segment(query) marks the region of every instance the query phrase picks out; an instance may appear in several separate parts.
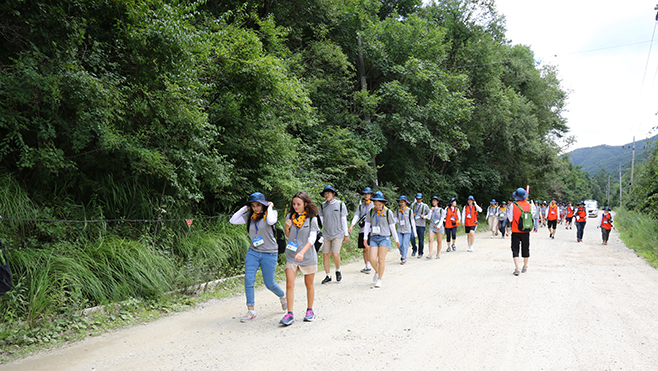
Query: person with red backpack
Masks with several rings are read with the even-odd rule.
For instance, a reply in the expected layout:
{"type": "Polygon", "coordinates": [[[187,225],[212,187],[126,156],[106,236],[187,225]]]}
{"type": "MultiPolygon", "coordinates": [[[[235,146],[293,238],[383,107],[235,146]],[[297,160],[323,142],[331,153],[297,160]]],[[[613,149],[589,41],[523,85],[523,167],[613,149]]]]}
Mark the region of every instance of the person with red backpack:
{"type": "Polygon", "coordinates": [[[462,220],[464,221],[465,231],[467,238],[468,248],[468,252],[473,252],[473,247],[475,236],[475,232],[477,228],[478,222],[477,217],[478,213],[482,212],[482,208],[476,203],[472,195],[467,198],[467,205],[463,207],[462,220]]]}
{"type": "Polygon", "coordinates": [[[607,206],[603,208],[603,212],[599,218],[597,224],[597,228],[601,228],[603,244],[607,246],[610,232],[613,227],[613,218],[610,212],[610,208],[607,206]]]}
{"type": "Polygon", "coordinates": [[[529,257],[530,233],[532,226],[527,230],[524,230],[522,225],[519,225],[524,212],[530,214],[529,218],[532,219],[531,212],[532,211],[530,203],[526,199],[527,195],[526,190],[522,188],[518,188],[513,194],[515,200],[512,205],[509,206],[507,214],[511,225],[512,234],[511,239],[511,247],[515,269],[513,273],[516,276],[527,271],[529,257]],[[520,262],[519,253],[520,251],[523,258],[523,267],[519,271],[519,264],[520,262]]]}
{"type": "Polygon", "coordinates": [[[576,216],[577,238],[577,242],[582,242],[584,231],[585,226],[587,221],[587,212],[584,201],[580,201],[579,205],[576,211],[576,216]]]}

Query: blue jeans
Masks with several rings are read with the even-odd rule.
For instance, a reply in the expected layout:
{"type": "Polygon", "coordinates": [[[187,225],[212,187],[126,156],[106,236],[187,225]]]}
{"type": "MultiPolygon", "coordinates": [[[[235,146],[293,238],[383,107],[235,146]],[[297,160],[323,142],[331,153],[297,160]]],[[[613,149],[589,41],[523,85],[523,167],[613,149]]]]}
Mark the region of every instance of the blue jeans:
{"type": "Polygon", "coordinates": [[[577,232],[577,239],[581,239],[583,238],[584,228],[585,228],[586,222],[576,222],[577,232]]]}
{"type": "Polygon", "coordinates": [[[424,241],[425,231],[426,227],[424,225],[423,227],[417,226],[416,229],[416,236],[418,239],[418,247],[416,247],[415,240],[415,238],[411,239],[412,243],[412,250],[415,254],[416,250],[421,257],[423,255],[424,247],[424,241]]]}
{"type": "Polygon", "coordinates": [[[537,218],[533,218],[533,226],[534,230],[538,230],[539,226],[539,219],[537,218]]]}
{"type": "Polygon", "coordinates": [[[245,260],[245,275],[244,282],[248,308],[255,305],[255,293],[254,289],[256,276],[259,267],[261,268],[263,279],[266,287],[278,297],[280,298],[285,296],[285,294],[281,287],[275,282],[275,269],[277,264],[278,254],[276,253],[261,253],[249,248],[245,260]]]}
{"type": "Polygon", "coordinates": [[[401,256],[402,260],[407,258],[409,245],[411,239],[412,233],[400,233],[398,232],[399,239],[400,241],[400,245],[399,249],[401,256]]]}
{"type": "Polygon", "coordinates": [[[370,237],[370,241],[369,246],[386,247],[391,247],[391,237],[389,236],[371,235],[370,237]]]}

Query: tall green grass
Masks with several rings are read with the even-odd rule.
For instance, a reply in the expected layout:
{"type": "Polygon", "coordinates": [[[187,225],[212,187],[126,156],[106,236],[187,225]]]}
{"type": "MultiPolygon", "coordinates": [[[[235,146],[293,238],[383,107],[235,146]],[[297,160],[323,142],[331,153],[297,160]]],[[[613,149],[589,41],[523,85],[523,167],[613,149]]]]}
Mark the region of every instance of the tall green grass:
{"type": "Polygon", "coordinates": [[[658,220],[649,217],[644,213],[640,213],[628,210],[624,208],[617,210],[615,217],[615,226],[619,229],[621,238],[628,247],[634,249],[638,255],[646,259],[653,267],[658,268],[658,220]]]}

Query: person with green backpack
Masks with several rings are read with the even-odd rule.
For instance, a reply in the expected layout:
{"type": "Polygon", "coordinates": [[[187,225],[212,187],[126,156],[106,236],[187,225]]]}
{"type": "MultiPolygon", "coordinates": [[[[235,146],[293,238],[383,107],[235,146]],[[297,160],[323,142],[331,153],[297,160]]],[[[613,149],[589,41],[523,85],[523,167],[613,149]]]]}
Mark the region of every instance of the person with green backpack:
{"type": "Polygon", "coordinates": [[[508,209],[508,220],[510,221],[512,233],[511,240],[511,247],[515,269],[513,273],[516,276],[527,271],[529,257],[530,233],[533,228],[533,220],[531,210],[531,206],[526,199],[527,195],[526,190],[522,188],[518,188],[513,194],[514,202],[508,209]],[[522,269],[519,271],[519,262],[520,264],[519,251],[524,261],[522,269]]]}

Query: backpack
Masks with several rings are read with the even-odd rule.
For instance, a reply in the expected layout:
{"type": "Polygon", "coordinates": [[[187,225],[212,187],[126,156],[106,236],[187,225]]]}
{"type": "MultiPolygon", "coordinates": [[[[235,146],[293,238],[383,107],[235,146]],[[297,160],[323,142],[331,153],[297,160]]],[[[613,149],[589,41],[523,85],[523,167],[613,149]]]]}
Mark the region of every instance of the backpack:
{"type": "MultiPolygon", "coordinates": [[[[278,254],[284,254],[286,249],[287,243],[286,238],[284,232],[281,228],[277,228],[276,229],[274,225],[271,226],[278,248],[278,254]]],[[[247,233],[249,233],[251,220],[251,212],[248,217],[246,227],[247,225],[247,233]]]]}
{"type": "MultiPolygon", "coordinates": [[[[389,217],[390,213],[390,209],[387,209],[386,215],[386,219],[388,223],[388,225],[393,224],[390,221],[389,217]]],[[[376,211],[374,207],[369,212],[371,220],[374,216],[374,214],[372,214],[376,211]]]]}
{"type": "Polygon", "coordinates": [[[532,231],[533,227],[534,227],[532,214],[533,213],[524,211],[517,202],[514,202],[514,204],[521,212],[521,214],[518,221],[518,227],[519,231],[524,232],[528,232],[532,231]]]}
{"type": "Polygon", "coordinates": [[[8,259],[7,258],[1,243],[0,244],[0,295],[4,295],[4,294],[12,289],[12,277],[8,259]]]}

